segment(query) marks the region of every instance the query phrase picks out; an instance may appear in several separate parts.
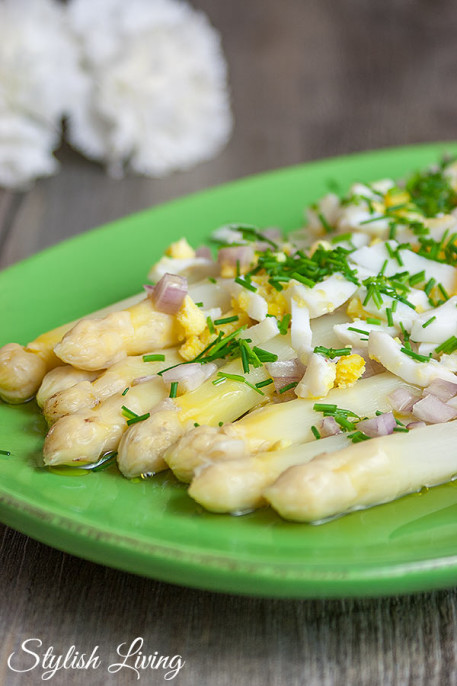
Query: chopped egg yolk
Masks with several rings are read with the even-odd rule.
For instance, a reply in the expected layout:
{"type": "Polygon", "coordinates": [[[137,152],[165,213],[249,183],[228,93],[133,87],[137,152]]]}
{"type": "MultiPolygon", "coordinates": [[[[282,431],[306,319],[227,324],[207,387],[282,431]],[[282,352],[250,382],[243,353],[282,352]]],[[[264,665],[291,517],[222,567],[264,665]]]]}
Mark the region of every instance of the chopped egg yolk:
{"type": "Polygon", "coordinates": [[[195,258],[195,251],[189,244],[185,238],[181,238],[180,240],[171,244],[167,249],[165,253],[168,257],[176,259],[191,259],[195,258]]]}
{"type": "Polygon", "coordinates": [[[262,296],[266,301],[268,305],[268,314],[272,315],[276,317],[281,317],[288,313],[289,309],[287,301],[283,294],[274,288],[268,281],[268,276],[257,275],[253,281],[256,285],[258,294],[262,296]]]}
{"type": "MultiPolygon", "coordinates": [[[[196,356],[200,354],[212,341],[216,339],[218,334],[222,330],[224,335],[228,335],[237,329],[244,325],[249,325],[250,319],[244,312],[239,315],[237,321],[227,323],[219,327],[215,326],[216,333],[211,333],[205,322],[205,329],[199,334],[193,334],[188,337],[179,349],[179,353],[182,358],[187,361],[194,360],[196,356]]],[[[235,312],[228,312],[226,316],[231,316],[235,312]]]]}
{"type": "Polygon", "coordinates": [[[176,319],[179,326],[180,334],[178,334],[179,339],[183,340],[193,335],[200,335],[206,327],[206,320],[204,315],[189,296],[186,296],[182,305],[176,316],[176,319]]]}
{"type": "Polygon", "coordinates": [[[354,319],[364,319],[374,316],[364,310],[360,297],[356,296],[350,300],[346,311],[347,315],[354,319]]]}
{"type": "Polygon", "coordinates": [[[192,335],[187,339],[179,349],[179,354],[184,360],[189,361],[193,360],[206,348],[210,341],[208,343],[204,343],[203,336],[192,335]]]}
{"type": "Polygon", "coordinates": [[[365,370],[365,360],[359,354],[353,354],[341,357],[336,365],[336,374],[335,385],[341,388],[346,388],[352,386],[363,374],[365,370]]]}
{"type": "Polygon", "coordinates": [[[395,189],[390,189],[386,194],[384,198],[384,202],[387,209],[388,208],[403,205],[409,202],[411,198],[408,192],[395,189]]]}

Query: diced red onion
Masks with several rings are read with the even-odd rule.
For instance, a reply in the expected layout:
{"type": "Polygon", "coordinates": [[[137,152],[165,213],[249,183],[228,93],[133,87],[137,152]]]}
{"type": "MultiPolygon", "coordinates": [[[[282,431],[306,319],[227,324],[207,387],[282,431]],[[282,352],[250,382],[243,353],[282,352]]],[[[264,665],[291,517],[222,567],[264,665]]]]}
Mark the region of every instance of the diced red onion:
{"type": "Polygon", "coordinates": [[[280,229],[276,227],[268,227],[270,228],[263,229],[260,233],[264,236],[272,241],[277,242],[281,242],[283,238],[281,229],[280,229]]]}
{"type": "Polygon", "coordinates": [[[158,311],[170,314],[176,314],[179,310],[188,292],[188,287],[186,278],[175,274],[166,273],[158,282],[151,293],[155,306],[158,311]]]}
{"type": "Polygon", "coordinates": [[[195,252],[196,257],[197,257],[205,259],[212,260],[212,256],[210,248],[206,246],[200,246],[195,252]]]}
{"type": "Polygon", "coordinates": [[[457,395],[457,384],[446,380],[437,378],[438,379],[433,380],[430,385],[423,390],[423,395],[433,395],[445,402],[453,398],[457,395]]]}
{"type": "Polygon", "coordinates": [[[242,270],[249,266],[253,262],[254,256],[254,252],[252,247],[248,245],[244,245],[242,246],[221,248],[218,253],[218,260],[219,264],[231,265],[235,267],[239,264],[240,270],[242,270]]]}
{"type": "Polygon", "coordinates": [[[272,245],[266,242],[260,241],[255,243],[255,250],[258,252],[264,252],[269,249],[271,250],[272,249],[272,245]]]}
{"type": "Polygon", "coordinates": [[[303,375],[304,371],[304,367],[297,357],[292,360],[284,361],[267,362],[265,366],[270,375],[278,378],[285,377],[294,376],[300,373],[303,375]]]}
{"type": "Polygon", "coordinates": [[[412,411],[415,417],[428,423],[443,423],[451,420],[457,417],[457,409],[451,407],[434,395],[428,395],[423,398],[414,404],[412,411]]]}
{"type": "Polygon", "coordinates": [[[148,295],[151,295],[154,291],[155,286],[151,284],[143,284],[143,287],[145,291],[148,295]]]}
{"type": "Polygon", "coordinates": [[[303,376],[305,371],[305,367],[298,358],[288,361],[279,361],[266,363],[266,368],[274,382],[276,392],[280,390],[285,386],[291,383],[300,381],[303,376]]]}
{"type": "Polygon", "coordinates": [[[411,422],[405,426],[410,430],[426,427],[426,423],[421,421],[417,421],[415,422],[411,422]]]}
{"type": "Polygon", "coordinates": [[[388,399],[393,409],[398,412],[403,413],[410,413],[414,404],[420,399],[420,395],[412,391],[406,387],[400,387],[388,395],[388,399]]]}
{"type": "Polygon", "coordinates": [[[385,371],[385,368],[381,364],[376,361],[371,359],[368,354],[368,350],[362,348],[352,347],[352,353],[360,355],[364,359],[365,363],[365,370],[362,376],[364,379],[381,373],[385,371]]]}
{"type": "Polygon", "coordinates": [[[336,421],[334,417],[329,416],[324,418],[321,423],[320,427],[320,431],[321,437],[326,437],[343,433],[340,427],[336,421]]]}
{"type": "Polygon", "coordinates": [[[369,437],[375,437],[388,435],[392,434],[397,424],[392,412],[388,412],[370,419],[359,421],[357,424],[357,429],[361,431],[369,437]]]}
{"type": "Polygon", "coordinates": [[[179,390],[187,392],[194,390],[200,386],[205,381],[216,372],[218,367],[215,363],[202,364],[198,363],[191,363],[176,366],[166,371],[161,375],[163,380],[167,385],[176,382],[179,384],[179,390]]]}

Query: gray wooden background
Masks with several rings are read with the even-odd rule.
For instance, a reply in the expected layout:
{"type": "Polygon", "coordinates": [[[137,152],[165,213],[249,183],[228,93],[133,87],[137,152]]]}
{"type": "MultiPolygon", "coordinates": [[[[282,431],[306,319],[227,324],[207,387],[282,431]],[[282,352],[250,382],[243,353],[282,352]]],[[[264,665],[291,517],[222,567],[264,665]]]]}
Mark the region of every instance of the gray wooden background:
{"type": "MultiPolygon", "coordinates": [[[[391,145],[457,138],[457,3],[447,0],[240,0],[196,0],[193,4],[206,12],[221,32],[228,61],[236,126],[231,142],[218,158],[191,171],[160,180],[132,178],[114,182],[101,170],[64,146],[59,153],[62,166],[59,176],[39,182],[28,194],[0,193],[0,268],[60,240],[126,214],[208,186],[264,170],[326,156],[391,145]]],[[[9,686],[41,683],[38,671],[20,675],[7,670],[7,657],[25,638],[38,637],[61,652],[75,644],[80,651],[100,645],[100,655],[115,657],[116,645],[142,635],[146,652],[180,653],[187,663],[174,681],[181,686],[286,686],[402,684],[440,686],[457,683],[457,599],[456,590],[389,599],[326,601],[281,601],[214,594],[158,583],[98,566],[43,546],[2,526],[0,585],[0,683],[9,686]]],[[[90,673],[73,671],[55,675],[53,684],[98,686],[137,683],[134,672],[109,676],[101,670],[90,673]]],[[[162,684],[161,672],[143,672],[142,683],[162,684]]]]}

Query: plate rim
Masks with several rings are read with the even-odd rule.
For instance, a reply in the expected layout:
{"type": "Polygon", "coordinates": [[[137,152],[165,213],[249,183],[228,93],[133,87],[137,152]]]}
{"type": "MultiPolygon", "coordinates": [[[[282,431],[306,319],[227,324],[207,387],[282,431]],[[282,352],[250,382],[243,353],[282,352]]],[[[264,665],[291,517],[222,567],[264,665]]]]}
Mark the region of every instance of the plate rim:
{"type": "MultiPolygon", "coordinates": [[[[299,574],[292,563],[287,563],[287,570],[282,570],[279,562],[273,561],[268,565],[265,561],[253,562],[236,559],[222,553],[202,553],[195,550],[186,550],[175,542],[168,547],[159,542],[146,545],[149,564],[141,564],[142,571],[138,571],[138,561],[145,557],[145,549],[138,551],[138,539],[113,533],[102,526],[96,528],[89,523],[82,524],[71,518],[27,502],[11,493],[0,484],[0,521],[48,545],[92,561],[132,573],[206,590],[269,597],[292,598],[377,596],[416,592],[457,584],[457,546],[455,554],[405,563],[391,563],[369,567],[362,574],[360,564],[352,574],[349,570],[335,572],[304,568],[299,574]],[[194,575],[186,579],[189,568],[201,570],[202,563],[211,564],[211,575],[205,575],[203,584],[198,583],[194,575]],[[110,557],[113,549],[118,550],[121,545],[128,554],[121,564],[110,557]],[[253,574],[261,575],[263,587],[256,589],[253,574]],[[44,533],[37,530],[38,523],[47,523],[44,533]],[[277,583],[286,578],[287,582],[285,589],[277,583]],[[59,541],[59,533],[65,532],[65,542],[59,541]],[[89,555],[86,550],[88,537],[91,541],[89,555]],[[92,541],[98,541],[98,546],[93,546],[92,541]],[[355,583],[360,585],[355,593],[355,583]]],[[[402,152],[435,153],[441,148],[456,145],[451,140],[402,146],[392,146],[315,160],[242,177],[232,181],[188,194],[123,217],[63,240],[1,270],[2,277],[25,265],[62,249],[66,250],[76,241],[82,244],[96,233],[101,234],[127,219],[136,220],[156,209],[174,207],[193,198],[204,199],[220,190],[229,192],[241,184],[256,183],[270,177],[316,167],[331,165],[337,161],[344,163],[355,158],[359,159],[402,152]]]]}

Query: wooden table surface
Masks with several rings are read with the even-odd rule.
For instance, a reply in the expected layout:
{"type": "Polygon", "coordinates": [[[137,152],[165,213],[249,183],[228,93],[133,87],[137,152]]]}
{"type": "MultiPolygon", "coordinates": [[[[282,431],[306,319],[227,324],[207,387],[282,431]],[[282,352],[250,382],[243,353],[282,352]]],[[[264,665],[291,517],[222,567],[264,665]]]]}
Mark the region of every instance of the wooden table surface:
{"type": "MultiPolygon", "coordinates": [[[[382,3],[363,0],[262,0],[219,2],[200,0],[193,3],[208,13],[221,32],[228,61],[236,126],[229,146],[214,160],[160,181],[132,177],[121,181],[110,180],[101,169],[65,147],[58,154],[62,166],[58,176],[41,181],[27,193],[0,192],[0,267],[4,267],[55,242],[131,212],[240,176],[321,157],[398,144],[457,138],[457,8],[451,0],[386,0],[382,3]]],[[[2,526],[0,585],[0,683],[6,686],[41,683],[39,670],[20,675],[8,670],[7,657],[26,638],[41,637],[44,648],[51,645],[63,653],[73,644],[86,651],[99,644],[101,655],[114,657],[117,645],[141,635],[145,640],[144,652],[180,653],[186,663],[174,681],[182,685],[240,686],[351,685],[400,684],[444,686],[457,683],[457,598],[455,589],[408,597],[331,601],[285,601],[239,597],[186,589],[108,569],[56,551],[2,526]]],[[[136,684],[134,672],[110,675],[103,670],[58,672],[51,683],[69,685],[136,684]]],[[[147,684],[163,683],[163,673],[146,670],[140,678],[147,684]]]]}

